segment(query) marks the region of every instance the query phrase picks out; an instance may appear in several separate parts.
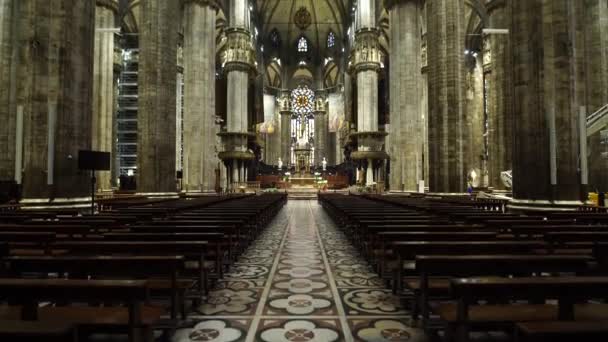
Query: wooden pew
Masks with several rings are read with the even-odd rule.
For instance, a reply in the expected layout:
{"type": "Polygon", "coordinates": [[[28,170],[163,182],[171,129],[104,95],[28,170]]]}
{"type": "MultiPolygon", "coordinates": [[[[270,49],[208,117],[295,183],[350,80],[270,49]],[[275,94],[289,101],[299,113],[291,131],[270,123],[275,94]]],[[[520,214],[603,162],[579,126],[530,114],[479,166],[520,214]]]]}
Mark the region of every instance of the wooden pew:
{"type": "MultiPolygon", "coordinates": [[[[429,317],[429,301],[433,298],[447,297],[449,293],[449,278],[473,276],[519,276],[546,273],[579,272],[585,272],[593,260],[591,256],[538,255],[537,255],[468,255],[464,256],[450,255],[416,255],[416,271],[420,277],[407,280],[405,284],[408,289],[414,292],[414,308],[421,308],[423,324],[427,325],[429,317]]],[[[416,319],[417,309],[412,315],[416,319]]]]}
{"type": "Polygon", "coordinates": [[[208,274],[204,266],[208,243],[207,241],[64,241],[52,243],[51,248],[61,250],[67,250],[71,254],[90,255],[113,255],[152,256],[169,256],[180,255],[184,256],[188,265],[192,264],[193,268],[187,267],[186,272],[182,275],[190,277],[196,281],[197,289],[196,294],[200,296],[208,293],[209,289],[208,274]]]}
{"type": "Polygon", "coordinates": [[[229,243],[229,239],[224,233],[190,233],[169,232],[165,233],[108,233],[103,235],[104,241],[206,241],[208,246],[205,257],[213,257],[215,271],[219,279],[223,277],[224,266],[225,257],[229,255],[225,247],[230,248],[229,243]]]}
{"type": "Polygon", "coordinates": [[[61,256],[16,256],[3,258],[9,265],[9,274],[13,277],[19,277],[26,273],[35,273],[45,277],[52,272],[62,275],[67,273],[71,279],[86,279],[90,276],[94,279],[102,279],[108,277],[122,279],[149,279],[148,286],[151,290],[170,290],[170,306],[171,318],[176,319],[181,297],[178,285],[178,279],[184,268],[184,256],[118,256],[98,255],[86,256],[64,255],[61,256]]]}
{"type": "Polygon", "coordinates": [[[0,320],[0,340],[5,341],[33,341],[56,342],[78,342],[75,326],[72,322],[48,322],[32,321],[10,320],[0,320]]]}
{"type": "Polygon", "coordinates": [[[240,251],[244,250],[246,244],[242,241],[249,235],[244,235],[238,227],[234,226],[205,225],[197,226],[187,226],[173,225],[169,223],[165,225],[146,225],[130,227],[130,232],[137,233],[151,233],[155,234],[174,233],[199,234],[199,233],[208,234],[222,234],[227,237],[228,241],[227,244],[229,260],[235,261],[240,251]]]}
{"type": "Polygon", "coordinates": [[[604,342],[608,340],[608,321],[549,321],[545,322],[521,322],[516,324],[516,342],[569,342],[577,339],[586,342],[604,342]]]}
{"type": "Polygon", "coordinates": [[[11,253],[19,254],[26,253],[46,254],[50,252],[49,245],[56,239],[56,234],[52,232],[43,232],[45,231],[35,232],[9,231],[0,231],[0,243],[3,244],[3,252],[6,256],[11,253]]]}
{"type": "Polygon", "coordinates": [[[393,291],[396,293],[403,289],[402,280],[405,272],[404,265],[404,260],[415,260],[417,255],[489,255],[512,254],[530,254],[536,251],[543,251],[547,250],[548,246],[544,241],[536,241],[532,240],[530,241],[424,241],[397,241],[389,244],[390,248],[394,251],[396,258],[396,266],[393,270],[393,291]]]}
{"type": "Polygon", "coordinates": [[[77,325],[79,329],[93,328],[94,330],[108,332],[110,327],[122,327],[128,329],[130,342],[143,341],[152,342],[150,327],[160,320],[162,309],[142,305],[148,298],[147,281],[119,280],[79,280],[57,279],[14,279],[0,279],[0,298],[4,300],[10,299],[11,303],[19,306],[0,306],[0,320],[17,320],[47,322],[59,322],[77,325]],[[56,306],[42,306],[38,304],[49,301],[62,303],[117,302],[124,303],[126,307],[56,306]]]}
{"type": "Polygon", "coordinates": [[[457,304],[446,304],[440,305],[437,311],[442,320],[446,323],[446,335],[451,336],[456,335],[457,342],[465,342],[469,340],[469,330],[484,331],[496,329],[504,329],[512,332],[516,322],[579,321],[608,321],[608,304],[591,304],[588,300],[608,297],[608,277],[530,277],[514,278],[478,277],[472,278],[452,279],[450,286],[451,295],[457,304]],[[498,305],[477,303],[483,300],[493,301],[498,298],[505,300],[557,300],[557,305],[547,304],[502,304],[498,305]]]}

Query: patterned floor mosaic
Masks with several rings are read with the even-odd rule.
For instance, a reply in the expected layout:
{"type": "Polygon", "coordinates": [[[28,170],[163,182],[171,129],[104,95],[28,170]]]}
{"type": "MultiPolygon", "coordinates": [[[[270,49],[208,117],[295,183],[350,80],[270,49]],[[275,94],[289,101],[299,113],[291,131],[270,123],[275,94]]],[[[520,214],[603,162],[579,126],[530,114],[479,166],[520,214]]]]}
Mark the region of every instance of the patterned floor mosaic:
{"type": "Polygon", "coordinates": [[[257,341],[271,342],[304,341],[324,342],[343,341],[406,341],[421,342],[427,340],[420,330],[408,326],[409,318],[408,313],[356,251],[329,218],[316,201],[290,201],[266,231],[249,249],[206,301],[190,316],[192,328],[178,331],[174,337],[174,342],[207,341],[221,342],[242,341],[250,342],[257,341]]]}

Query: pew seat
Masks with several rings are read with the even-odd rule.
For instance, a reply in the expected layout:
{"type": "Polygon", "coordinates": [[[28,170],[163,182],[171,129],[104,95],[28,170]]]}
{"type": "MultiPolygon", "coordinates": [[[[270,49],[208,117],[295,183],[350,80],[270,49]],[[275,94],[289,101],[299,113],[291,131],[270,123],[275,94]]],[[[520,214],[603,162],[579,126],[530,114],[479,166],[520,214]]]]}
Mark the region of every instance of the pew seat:
{"type": "Polygon", "coordinates": [[[488,331],[500,329],[510,332],[514,331],[516,323],[522,322],[575,321],[608,321],[608,304],[597,304],[591,300],[604,299],[608,296],[608,277],[578,277],[565,276],[561,277],[529,277],[513,278],[483,277],[452,279],[450,291],[455,302],[439,304],[434,310],[445,324],[445,332],[448,337],[456,336],[458,342],[469,342],[469,331],[488,331]],[[498,300],[501,304],[494,304],[498,300]],[[486,304],[479,303],[486,300],[486,304]],[[556,302],[546,302],[551,300],[556,302]]]}
{"type": "Polygon", "coordinates": [[[52,322],[9,320],[0,320],[0,340],[5,341],[33,341],[56,342],[70,342],[77,341],[75,334],[75,328],[73,323],[69,322],[52,322]]]}
{"type": "MultiPolygon", "coordinates": [[[[37,317],[39,322],[52,322],[56,324],[60,322],[66,322],[74,325],[90,327],[99,326],[120,327],[129,325],[129,309],[125,307],[106,307],[84,306],[43,306],[38,308],[37,317]]],[[[166,314],[166,309],[160,306],[142,305],[140,311],[141,312],[140,321],[141,325],[148,326],[156,325],[161,320],[161,316],[166,314]]],[[[5,320],[19,320],[22,314],[22,306],[5,305],[0,307],[0,319],[5,320]]]]}
{"type": "Polygon", "coordinates": [[[516,341],[521,342],[564,342],[576,339],[587,342],[603,342],[608,340],[608,321],[572,321],[568,322],[560,321],[549,321],[545,322],[521,322],[516,324],[516,341]]]}
{"type": "MultiPolygon", "coordinates": [[[[515,322],[550,321],[557,320],[559,313],[558,306],[554,304],[497,304],[493,305],[474,305],[469,307],[467,321],[474,326],[477,322],[483,324],[492,323],[498,324],[515,322]]],[[[608,320],[608,304],[577,304],[574,306],[575,316],[575,320],[584,321],[599,321],[608,320]]],[[[455,303],[444,303],[435,307],[433,311],[440,316],[441,320],[450,323],[457,323],[461,321],[458,317],[458,305],[455,303]]]]}
{"type": "Polygon", "coordinates": [[[149,298],[149,291],[147,282],[143,280],[79,280],[57,279],[28,279],[6,278],[0,280],[0,300],[8,301],[11,305],[0,305],[0,320],[17,320],[43,322],[55,322],[70,323],[76,325],[80,335],[83,330],[92,329],[98,331],[102,328],[104,332],[119,330],[129,333],[130,341],[134,342],[143,339],[151,341],[151,327],[157,324],[166,310],[162,308],[144,305],[149,298]],[[108,303],[121,303],[125,306],[107,306],[103,307],[81,305],[92,301],[108,303]],[[80,305],[58,306],[52,306],[47,303],[76,304],[80,305]]]}

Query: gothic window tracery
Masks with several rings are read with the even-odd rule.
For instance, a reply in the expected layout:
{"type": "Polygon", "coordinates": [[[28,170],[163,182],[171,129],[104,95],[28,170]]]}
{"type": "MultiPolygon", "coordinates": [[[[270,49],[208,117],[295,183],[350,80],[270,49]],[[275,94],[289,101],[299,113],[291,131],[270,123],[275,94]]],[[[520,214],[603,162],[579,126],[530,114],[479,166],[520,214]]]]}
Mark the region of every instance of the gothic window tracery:
{"type": "Polygon", "coordinates": [[[297,45],[298,52],[299,52],[303,53],[308,52],[308,43],[307,39],[303,36],[299,38],[297,45]]]}
{"type": "Polygon", "coordinates": [[[330,31],[327,38],[327,47],[329,48],[333,48],[335,46],[335,42],[336,38],[334,32],[332,31],[330,31]]]}
{"type": "Polygon", "coordinates": [[[276,28],[272,30],[270,34],[270,41],[272,46],[276,48],[279,48],[281,44],[281,40],[280,35],[276,28]]]}

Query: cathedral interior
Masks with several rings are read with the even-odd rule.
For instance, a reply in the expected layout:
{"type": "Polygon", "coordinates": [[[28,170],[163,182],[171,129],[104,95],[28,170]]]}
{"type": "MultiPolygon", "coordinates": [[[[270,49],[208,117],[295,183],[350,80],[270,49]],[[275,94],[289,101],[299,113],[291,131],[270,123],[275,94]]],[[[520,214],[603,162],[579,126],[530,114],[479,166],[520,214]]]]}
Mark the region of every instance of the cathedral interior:
{"type": "Polygon", "coordinates": [[[608,186],[608,0],[0,0],[0,340],[13,341],[374,341],[461,341],[608,341],[608,208],[604,202],[608,186]]]}

